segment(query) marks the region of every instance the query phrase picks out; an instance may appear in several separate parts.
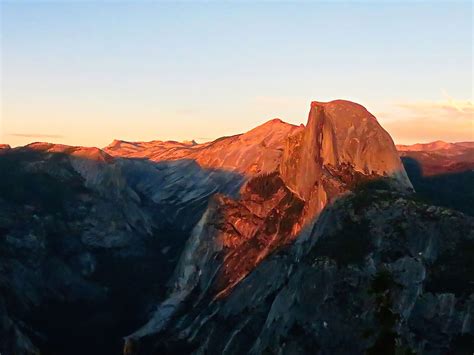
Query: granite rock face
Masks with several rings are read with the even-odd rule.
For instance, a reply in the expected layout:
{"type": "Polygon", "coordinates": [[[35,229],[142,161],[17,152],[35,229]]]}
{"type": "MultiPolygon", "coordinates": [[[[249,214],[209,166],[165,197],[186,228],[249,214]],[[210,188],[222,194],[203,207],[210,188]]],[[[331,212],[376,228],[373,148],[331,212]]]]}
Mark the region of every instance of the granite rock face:
{"type": "Polygon", "coordinates": [[[320,213],[329,204],[367,183],[378,181],[401,193],[410,193],[412,188],[390,137],[377,122],[362,106],[346,101],[336,101],[328,103],[312,102],[307,126],[298,128],[286,138],[280,163],[276,164],[272,172],[249,178],[242,188],[238,199],[216,197],[203,218],[195,228],[181,259],[174,277],[174,286],[169,298],[161,304],[149,322],[127,338],[129,344],[163,330],[169,321],[196,294],[218,300],[225,297],[267,257],[276,251],[286,248],[296,239],[309,232],[317,222],[320,213]]]}
{"type": "Polygon", "coordinates": [[[122,346],[122,336],[145,321],[147,314],[155,299],[164,297],[166,282],[172,273],[191,230],[205,211],[209,197],[216,193],[236,195],[243,180],[240,175],[218,170],[205,171],[190,159],[156,163],[144,160],[115,158],[96,148],[73,147],[49,144],[34,144],[26,147],[11,149],[0,157],[0,272],[0,352],[7,354],[63,353],[88,353],[92,347],[95,353],[119,353],[122,346]],[[96,337],[99,328],[106,341],[96,337]]]}
{"type": "Polygon", "coordinates": [[[392,139],[376,120],[363,106],[347,101],[337,100],[328,103],[312,102],[307,125],[305,129],[290,137],[287,141],[280,170],[283,179],[288,186],[307,202],[307,219],[313,219],[324,207],[347,189],[333,182],[338,179],[347,185],[352,181],[343,181],[358,176],[365,179],[386,177],[396,189],[403,191],[412,189],[412,187],[399,158],[392,139]]]}
{"type": "Polygon", "coordinates": [[[133,142],[115,141],[103,150],[114,156],[133,158],[144,158],[154,161],[165,161],[183,159],[189,159],[198,163],[204,169],[218,169],[236,172],[243,175],[252,176],[272,172],[278,168],[286,138],[290,134],[302,128],[289,124],[277,119],[273,119],[243,134],[227,137],[223,137],[211,142],[200,144],[193,144],[171,141],[133,142]]]}
{"type": "Polygon", "coordinates": [[[472,350],[474,335],[474,291],[472,284],[473,263],[469,261],[474,249],[474,220],[454,211],[422,204],[406,196],[383,190],[365,190],[339,200],[323,211],[318,222],[306,236],[298,238],[295,243],[272,254],[250,272],[227,297],[214,301],[215,289],[200,286],[196,297],[190,298],[159,332],[142,339],[143,353],[160,354],[164,353],[281,354],[372,354],[409,353],[432,354],[469,354],[472,350]]]}
{"type": "Polygon", "coordinates": [[[435,206],[424,195],[415,194],[390,136],[364,107],[341,99],[326,103],[312,102],[307,125],[296,126],[274,119],[248,132],[202,144],[194,142],[114,142],[104,149],[37,143],[25,147],[0,149],[0,352],[7,354],[65,353],[70,354],[106,354],[110,353],[141,354],[287,354],[408,353],[437,354],[470,352],[473,338],[473,218],[447,208],[435,206]]]}

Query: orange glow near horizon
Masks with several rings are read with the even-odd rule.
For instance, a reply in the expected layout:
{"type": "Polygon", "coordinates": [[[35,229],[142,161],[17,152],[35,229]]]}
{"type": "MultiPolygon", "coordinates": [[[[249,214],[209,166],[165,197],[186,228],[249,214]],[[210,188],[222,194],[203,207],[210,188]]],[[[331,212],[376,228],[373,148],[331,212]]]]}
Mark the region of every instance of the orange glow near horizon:
{"type": "MultiPolygon", "coordinates": [[[[131,141],[171,140],[181,141],[193,139],[200,143],[221,137],[245,132],[275,117],[294,124],[305,124],[310,100],[273,98],[264,97],[254,100],[249,103],[224,114],[225,108],[216,106],[208,110],[137,109],[131,105],[126,109],[113,113],[104,107],[63,103],[51,109],[47,103],[36,103],[35,112],[27,106],[4,104],[2,112],[1,143],[19,146],[38,141],[74,145],[104,147],[116,139],[131,141]],[[279,110],[283,115],[278,115],[279,110]]],[[[474,106],[472,101],[445,100],[436,102],[420,102],[400,103],[378,107],[373,111],[369,105],[368,110],[372,112],[397,144],[408,144],[423,143],[441,140],[449,142],[474,141],[474,106]]]]}
{"type": "Polygon", "coordinates": [[[361,104],[374,114],[396,143],[407,144],[439,140],[452,141],[473,141],[472,56],[472,8],[471,3],[417,2],[416,6],[403,1],[354,2],[340,3],[312,1],[303,3],[275,2],[270,6],[258,1],[165,2],[157,1],[59,1],[2,1],[0,14],[2,38],[0,49],[1,101],[0,142],[16,146],[42,141],[72,145],[104,147],[115,139],[132,141],[171,140],[210,141],[221,137],[245,132],[273,118],[296,124],[306,123],[310,102],[343,99],[361,104]],[[440,23],[453,23],[457,26],[440,26],[440,23]]]}

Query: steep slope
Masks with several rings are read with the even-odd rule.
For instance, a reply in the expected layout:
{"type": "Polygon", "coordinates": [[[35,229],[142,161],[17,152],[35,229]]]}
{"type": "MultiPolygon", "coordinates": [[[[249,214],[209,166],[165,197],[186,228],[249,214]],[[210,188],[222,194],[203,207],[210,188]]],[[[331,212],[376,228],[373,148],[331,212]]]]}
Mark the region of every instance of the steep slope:
{"type": "Polygon", "coordinates": [[[363,106],[347,101],[337,100],[328,103],[312,102],[307,125],[305,129],[290,137],[287,143],[280,170],[283,179],[289,187],[307,202],[307,218],[311,219],[321,211],[327,203],[340,194],[345,187],[333,183],[337,180],[350,185],[356,176],[362,176],[366,179],[371,177],[376,178],[387,177],[397,190],[411,190],[411,184],[399,159],[391,137],[380,125],[375,118],[363,106]]]}
{"type": "Polygon", "coordinates": [[[121,149],[120,154],[110,148],[111,154],[99,149],[46,143],[35,143],[16,149],[5,148],[0,159],[2,178],[0,182],[0,254],[0,269],[3,275],[0,279],[0,352],[7,353],[104,353],[118,352],[122,336],[137,328],[155,300],[163,297],[166,283],[193,228],[204,213],[211,197],[216,194],[224,198],[237,195],[243,182],[256,172],[277,170],[285,135],[296,128],[277,120],[273,120],[247,133],[207,144],[210,148],[197,147],[195,143],[153,142],[127,154],[123,150],[127,143],[115,142],[115,149],[121,149]],[[95,337],[99,330],[106,336],[105,342],[95,337]],[[65,324],[69,324],[69,331],[61,330],[65,324]]]}
{"type": "Polygon", "coordinates": [[[298,128],[287,139],[278,170],[249,179],[243,186],[238,200],[216,196],[201,220],[195,228],[182,256],[174,277],[174,286],[169,298],[160,306],[147,324],[128,338],[127,348],[141,339],[163,330],[173,315],[194,299],[220,299],[229,295],[236,286],[270,254],[287,246],[303,233],[309,233],[319,214],[326,206],[368,182],[379,181],[402,193],[411,192],[412,188],[390,137],[377,122],[362,106],[349,102],[340,100],[324,104],[316,102],[312,103],[307,126],[298,128]]]}
{"type": "Polygon", "coordinates": [[[237,285],[229,296],[214,303],[204,297],[191,299],[158,337],[149,338],[144,353],[153,354],[191,353],[198,354],[396,354],[471,354],[474,349],[474,291],[471,279],[473,271],[472,254],[474,250],[474,221],[457,212],[422,204],[398,193],[380,190],[363,190],[354,195],[340,199],[323,211],[319,221],[307,237],[298,239],[295,244],[270,256],[252,271],[247,278],[237,285]]]}
{"type": "MultiPolygon", "coordinates": [[[[473,334],[472,243],[473,219],[452,210],[429,205],[439,200],[415,194],[391,138],[364,107],[348,101],[338,100],[326,103],[312,102],[306,126],[296,126],[274,119],[246,133],[203,144],[192,142],[114,142],[104,149],[37,143],[21,148],[0,148],[0,352],[7,354],[65,353],[70,354],[97,354],[118,353],[126,334],[125,354],[279,353],[283,354],[408,353],[472,353],[473,334]]],[[[448,161],[464,154],[450,153],[453,147],[437,143],[431,146],[429,154],[446,154],[448,161]]],[[[468,197],[471,176],[455,185],[443,184],[468,197]]],[[[453,144],[459,149],[472,149],[470,142],[453,144]]],[[[422,151],[407,151],[400,154],[426,154],[422,151]]],[[[408,171],[413,166],[402,156],[408,171]]]]}
{"type": "Polygon", "coordinates": [[[119,353],[123,335],[142,324],[155,299],[163,297],[166,283],[174,268],[191,229],[195,225],[206,208],[208,200],[213,193],[236,194],[243,178],[239,175],[217,170],[205,171],[192,161],[155,162],[115,158],[96,148],[74,147],[44,143],[36,143],[22,148],[10,149],[0,156],[0,278],[0,351],[4,354],[50,354],[119,353]],[[99,331],[104,338],[96,337],[99,331]]]}

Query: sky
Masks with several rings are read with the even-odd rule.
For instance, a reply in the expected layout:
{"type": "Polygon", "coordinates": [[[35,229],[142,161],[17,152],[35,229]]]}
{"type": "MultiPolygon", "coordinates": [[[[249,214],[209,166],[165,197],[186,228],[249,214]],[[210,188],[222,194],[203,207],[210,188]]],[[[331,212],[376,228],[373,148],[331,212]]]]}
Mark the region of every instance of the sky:
{"type": "Polygon", "coordinates": [[[297,124],[306,123],[310,102],[346,99],[360,103],[373,113],[397,143],[406,144],[438,140],[455,141],[474,140],[473,67],[473,23],[471,2],[410,1],[287,1],[196,1],[174,2],[142,1],[46,1],[0,0],[1,42],[0,142],[17,146],[36,141],[104,147],[114,139],[133,141],[166,140],[190,140],[205,141],[246,131],[273,118],[297,124]]]}

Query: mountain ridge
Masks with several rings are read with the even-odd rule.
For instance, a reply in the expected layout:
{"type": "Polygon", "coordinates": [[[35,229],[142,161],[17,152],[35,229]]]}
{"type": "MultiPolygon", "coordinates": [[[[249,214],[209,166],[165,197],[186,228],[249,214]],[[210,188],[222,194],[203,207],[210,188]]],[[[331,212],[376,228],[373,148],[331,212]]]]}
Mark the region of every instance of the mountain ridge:
{"type": "MultiPolygon", "coordinates": [[[[174,288],[169,298],[162,303],[148,323],[127,338],[127,349],[140,339],[162,331],[174,314],[178,313],[196,292],[199,298],[223,299],[229,296],[237,286],[267,258],[276,251],[286,247],[306,233],[310,233],[323,210],[365,183],[380,180],[401,194],[412,193],[412,188],[390,137],[367,110],[360,105],[340,100],[328,103],[312,102],[307,125],[298,127],[286,139],[279,161],[269,173],[256,176],[250,175],[242,187],[238,198],[216,196],[192,233],[176,270],[174,288]],[[376,144],[370,149],[368,139],[376,144]],[[380,157],[368,155],[372,152],[377,153],[380,157]],[[365,157],[361,157],[362,152],[367,153],[365,157]]],[[[266,125],[256,128],[259,132],[266,125]]]]}
{"type": "Polygon", "coordinates": [[[391,137],[363,106],[343,99],[325,103],[312,101],[306,125],[295,126],[275,118],[245,133],[204,143],[167,141],[129,142],[116,140],[103,149],[42,143],[0,150],[0,192],[0,266],[0,351],[7,353],[118,353],[125,338],[124,354],[223,353],[227,354],[277,352],[306,354],[318,348],[324,353],[369,352],[373,349],[394,350],[397,346],[423,352],[428,343],[440,351],[459,348],[472,331],[466,319],[474,319],[467,287],[462,288],[471,273],[467,263],[457,265],[459,250],[471,251],[473,218],[440,205],[470,212],[465,205],[451,203],[454,185],[468,202],[469,171],[458,174],[469,156],[470,142],[459,143],[456,148],[462,155],[447,149],[397,152],[391,137]],[[444,173],[441,183],[423,176],[427,165],[444,173]],[[394,315],[389,324],[378,321],[388,303],[394,315]],[[433,325],[419,340],[420,324],[429,318],[433,325]],[[449,313],[425,313],[427,307],[449,307],[449,313]],[[94,341],[98,331],[106,331],[106,341],[94,341]],[[426,190],[426,186],[446,189],[448,194],[426,190]],[[338,307],[350,296],[350,307],[338,307]],[[339,328],[352,336],[329,332],[339,328]],[[383,288],[372,283],[382,276],[383,288]],[[439,325],[452,323],[449,333],[439,325]]]}
{"type": "Polygon", "coordinates": [[[211,142],[191,145],[172,141],[154,141],[146,143],[135,143],[115,141],[103,150],[113,156],[121,156],[131,158],[145,158],[156,161],[183,159],[192,159],[205,168],[216,168],[239,172],[248,175],[253,175],[275,171],[279,160],[284,138],[300,128],[277,119],[273,119],[245,133],[217,139],[211,142]]]}

